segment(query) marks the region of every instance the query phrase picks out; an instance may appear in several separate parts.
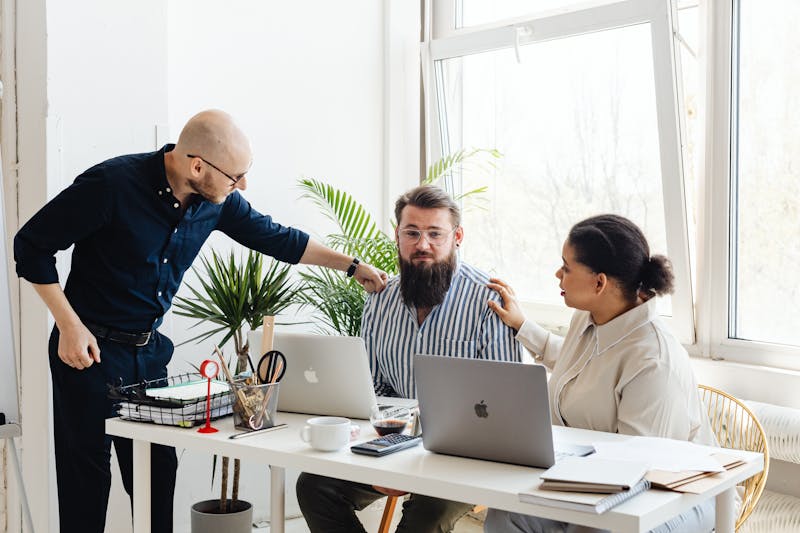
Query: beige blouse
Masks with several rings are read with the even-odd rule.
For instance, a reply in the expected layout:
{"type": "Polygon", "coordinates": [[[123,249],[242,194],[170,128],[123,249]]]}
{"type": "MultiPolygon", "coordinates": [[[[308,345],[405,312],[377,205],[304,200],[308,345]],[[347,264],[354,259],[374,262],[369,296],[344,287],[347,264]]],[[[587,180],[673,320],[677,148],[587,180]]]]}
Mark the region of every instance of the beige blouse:
{"type": "Polygon", "coordinates": [[[548,332],[530,320],[525,322],[516,337],[543,364],[553,372],[549,382],[552,424],[625,434],[664,437],[711,445],[716,444],[707,416],[703,411],[687,352],[657,316],[654,298],[602,325],[595,325],[587,311],[575,311],[567,335],[563,338],[548,332]]]}

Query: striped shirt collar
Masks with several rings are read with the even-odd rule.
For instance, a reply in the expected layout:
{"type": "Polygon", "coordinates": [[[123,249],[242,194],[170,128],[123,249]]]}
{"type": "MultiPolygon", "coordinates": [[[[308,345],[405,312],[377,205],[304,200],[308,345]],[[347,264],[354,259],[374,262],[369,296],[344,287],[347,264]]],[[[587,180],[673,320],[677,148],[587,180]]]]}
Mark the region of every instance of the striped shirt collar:
{"type": "Polygon", "coordinates": [[[417,321],[416,309],[403,303],[399,288],[399,276],[392,278],[383,292],[370,295],[365,306],[362,324],[362,335],[365,340],[375,387],[379,395],[395,395],[411,398],[416,396],[413,368],[414,354],[424,354],[509,361],[521,361],[521,352],[513,333],[486,304],[489,299],[499,300],[499,296],[487,287],[488,275],[465,263],[460,263],[453,276],[450,287],[442,303],[434,307],[421,325],[417,321]]]}

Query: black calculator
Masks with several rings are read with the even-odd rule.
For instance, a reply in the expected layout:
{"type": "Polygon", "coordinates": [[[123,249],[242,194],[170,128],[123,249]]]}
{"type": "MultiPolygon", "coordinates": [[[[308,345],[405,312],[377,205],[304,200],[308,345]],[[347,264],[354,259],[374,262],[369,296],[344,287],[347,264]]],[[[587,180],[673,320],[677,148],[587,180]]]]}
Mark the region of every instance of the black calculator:
{"type": "Polygon", "coordinates": [[[416,436],[401,434],[390,434],[356,445],[350,447],[351,451],[355,453],[376,456],[383,456],[408,448],[418,445],[422,440],[421,436],[416,436]]]}

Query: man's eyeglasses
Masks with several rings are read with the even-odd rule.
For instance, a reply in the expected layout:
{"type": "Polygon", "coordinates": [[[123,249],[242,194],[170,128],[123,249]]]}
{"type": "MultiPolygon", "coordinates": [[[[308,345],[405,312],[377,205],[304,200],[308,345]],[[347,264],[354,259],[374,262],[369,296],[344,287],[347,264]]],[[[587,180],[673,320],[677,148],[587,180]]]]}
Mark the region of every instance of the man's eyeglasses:
{"type": "Polygon", "coordinates": [[[453,228],[452,230],[448,231],[433,229],[435,230],[425,230],[407,229],[399,230],[398,235],[401,242],[405,244],[415,244],[419,242],[423,235],[429,244],[434,245],[440,245],[445,243],[449,237],[458,228],[453,228]]]}
{"type": "Polygon", "coordinates": [[[187,157],[192,158],[198,158],[202,161],[216,170],[233,182],[233,184],[237,184],[241,179],[245,177],[245,173],[237,177],[232,176],[221,169],[212,163],[204,159],[203,157],[196,155],[187,154],[187,157]]]}

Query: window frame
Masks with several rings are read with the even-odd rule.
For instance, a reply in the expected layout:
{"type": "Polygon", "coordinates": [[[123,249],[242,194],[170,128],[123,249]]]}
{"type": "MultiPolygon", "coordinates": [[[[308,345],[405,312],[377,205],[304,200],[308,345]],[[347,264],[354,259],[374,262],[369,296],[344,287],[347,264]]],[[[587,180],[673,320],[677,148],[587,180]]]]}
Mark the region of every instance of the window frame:
{"type": "Polygon", "coordinates": [[[698,218],[698,283],[707,289],[698,292],[696,306],[698,319],[697,342],[690,350],[693,354],[715,359],[796,371],[800,370],[800,347],[757,341],[731,338],[731,292],[735,290],[731,273],[735,233],[732,229],[732,218],[734,211],[734,176],[737,152],[738,60],[738,7],[740,0],[726,2],[701,2],[701,14],[704,18],[706,54],[704,71],[705,91],[705,110],[703,187],[698,206],[704,216],[698,218]]]}
{"type": "MultiPolygon", "coordinates": [[[[668,254],[672,261],[677,281],[672,300],[672,317],[666,317],[672,329],[684,344],[695,344],[695,328],[690,263],[689,238],[684,186],[683,119],[680,106],[681,87],[676,73],[680,72],[680,57],[674,35],[677,30],[677,8],[674,2],[662,0],[621,0],[564,11],[529,16],[478,26],[455,29],[456,0],[427,0],[425,12],[432,15],[425,20],[422,47],[425,118],[426,155],[428,162],[440,158],[445,152],[459,147],[447,147],[446,128],[441,128],[439,119],[447,114],[436,97],[443,90],[437,80],[437,61],[490,51],[518,47],[526,44],[564,38],[640,24],[650,24],[662,186],[668,254]],[[680,217],[672,209],[666,214],[667,207],[680,206],[680,217]]],[[[540,322],[554,326],[563,325],[569,312],[555,306],[523,301],[532,318],[540,322]]]]}

